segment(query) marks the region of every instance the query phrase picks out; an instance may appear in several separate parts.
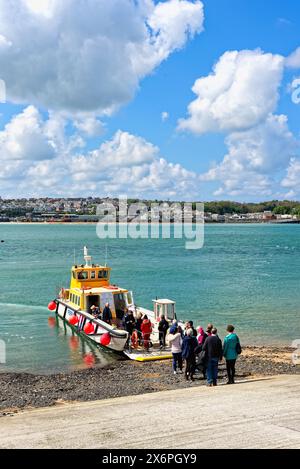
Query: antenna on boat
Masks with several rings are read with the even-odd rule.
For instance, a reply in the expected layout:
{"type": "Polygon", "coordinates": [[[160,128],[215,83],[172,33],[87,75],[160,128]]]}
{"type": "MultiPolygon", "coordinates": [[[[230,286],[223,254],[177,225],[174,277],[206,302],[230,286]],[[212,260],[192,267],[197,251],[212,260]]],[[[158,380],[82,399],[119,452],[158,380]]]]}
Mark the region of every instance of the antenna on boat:
{"type": "Polygon", "coordinates": [[[84,246],[84,257],[86,264],[86,266],[90,266],[91,264],[92,257],[88,255],[88,250],[86,246],[84,246]]]}

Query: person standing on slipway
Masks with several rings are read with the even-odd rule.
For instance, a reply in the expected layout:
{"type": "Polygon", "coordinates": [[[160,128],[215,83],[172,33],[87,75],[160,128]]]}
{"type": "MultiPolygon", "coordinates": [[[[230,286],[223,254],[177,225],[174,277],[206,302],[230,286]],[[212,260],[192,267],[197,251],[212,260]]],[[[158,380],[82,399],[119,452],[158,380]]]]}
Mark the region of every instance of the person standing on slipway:
{"type": "Polygon", "coordinates": [[[217,386],[218,370],[218,364],[222,359],[223,352],[222,343],[217,334],[217,329],[213,328],[211,332],[211,336],[207,337],[204,343],[203,347],[203,351],[205,352],[207,364],[207,386],[217,386]]]}
{"type": "Polygon", "coordinates": [[[166,319],[164,315],[162,315],[158,326],[159,335],[160,349],[163,349],[166,345],[166,335],[169,328],[169,323],[166,319]]]}
{"type": "Polygon", "coordinates": [[[173,358],[172,367],[173,365],[173,372],[175,376],[177,373],[177,366],[178,364],[179,371],[182,372],[182,338],[181,333],[178,329],[178,327],[173,330],[173,331],[169,336],[169,344],[171,347],[172,354],[173,358]]]}
{"type": "Polygon", "coordinates": [[[234,331],[235,331],[234,325],[227,325],[227,335],[224,340],[223,349],[223,355],[226,361],[226,365],[228,381],[226,384],[234,384],[235,372],[235,366],[238,356],[241,352],[241,348],[239,339],[237,335],[234,331]]]}
{"type": "Polygon", "coordinates": [[[186,331],[186,334],[183,339],[182,346],[182,357],[185,361],[186,365],[185,370],[185,376],[186,380],[191,379],[189,380],[194,381],[194,376],[196,365],[196,361],[195,350],[198,345],[197,339],[194,335],[194,331],[191,328],[186,331]]]}

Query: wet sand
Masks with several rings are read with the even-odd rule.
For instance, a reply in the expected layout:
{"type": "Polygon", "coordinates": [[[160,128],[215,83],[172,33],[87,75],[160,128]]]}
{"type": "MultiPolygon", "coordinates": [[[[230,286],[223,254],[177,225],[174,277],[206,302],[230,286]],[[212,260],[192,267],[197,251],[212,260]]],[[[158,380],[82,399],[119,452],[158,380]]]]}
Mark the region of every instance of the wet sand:
{"type": "MultiPolygon", "coordinates": [[[[44,407],[56,405],[61,405],[66,402],[83,402],[171,390],[201,386],[206,384],[202,374],[196,374],[194,382],[186,381],[182,374],[174,375],[172,369],[170,360],[158,362],[141,363],[125,360],[103,368],[92,368],[64,374],[38,375],[23,373],[0,373],[0,416],[12,415],[22,409],[44,407]]],[[[236,369],[237,371],[236,382],[262,377],[287,374],[300,374],[300,365],[295,366],[292,362],[292,355],[293,349],[285,347],[245,347],[242,354],[238,360],[236,369]]],[[[219,366],[219,383],[226,383],[226,374],[224,360],[219,366]]]]}

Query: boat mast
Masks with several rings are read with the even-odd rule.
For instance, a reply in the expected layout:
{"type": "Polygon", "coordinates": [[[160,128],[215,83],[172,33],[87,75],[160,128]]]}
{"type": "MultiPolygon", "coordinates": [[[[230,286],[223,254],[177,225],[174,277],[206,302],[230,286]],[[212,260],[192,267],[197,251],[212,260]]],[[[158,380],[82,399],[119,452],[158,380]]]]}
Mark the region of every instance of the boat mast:
{"type": "Polygon", "coordinates": [[[92,256],[89,256],[88,254],[88,250],[86,246],[84,246],[84,255],[85,263],[86,263],[85,265],[86,267],[91,266],[92,256]]]}

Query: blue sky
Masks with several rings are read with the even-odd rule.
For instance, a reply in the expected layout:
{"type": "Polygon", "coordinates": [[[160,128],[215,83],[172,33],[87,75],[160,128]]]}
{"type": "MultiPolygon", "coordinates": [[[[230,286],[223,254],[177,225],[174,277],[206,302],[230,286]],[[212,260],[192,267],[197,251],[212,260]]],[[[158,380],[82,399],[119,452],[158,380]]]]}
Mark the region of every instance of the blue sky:
{"type": "MultiPolygon", "coordinates": [[[[82,94],[72,109],[72,95],[67,103],[63,93],[68,93],[68,88],[62,88],[59,98],[48,90],[47,76],[55,72],[57,57],[50,55],[51,34],[41,34],[41,46],[35,46],[33,36],[25,41],[24,53],[34,58],[17,83],[11,83],[13,73],[22,74],[22,56],[13,48],[23,38],[11,22],[12,15],[4,1],[0,0],[0,9],[5,13],[0,23],[0,75],[6,82],[7,102],[1,105],[0,136],[0,156],[7,166],[0,172],[1,196],[68,195],[116,195],[126,192],[129,196],[195,199],[230,199],[244,201],[299,197],[300,169],[298,145],[300,132],[299,119],[300,104],[292,103],[290,85],[300,74],[300,54],[289,67],[275,62],[277,55],[285,60],[300,47],[300,4],[292,0],[251,0],[203,0],[202,4],[191,0],[167,0],[178,19],[166,29],[161,40],[165,55],[161,60],[156,58],[157,50],[147,50],[152,65],[144,64],[140,56],[130,56],[130,60],[138,61],[141,72],[127,78],[125,65],[117,52],[116,31],[109,31],[101,19],[92,21],[93,11],[86,8],[86,24],[70,23],[70,37],[78,36],[82,40],[105,29],[105,38],[111,40],[112,48],[105,51],[104,41],[99,41],[93,49],[94,61],[90,71],[82,44],[78,40],[79,65],[72,70],[71,88],[76,78],[87,77],[87,83],[81,88],[74,85],[74,92],[82,94]],[[234,125],[227,125],[223,112],[240,98],[234,92],[225,98],[224,110],[208,128],[196,119],[205,119],[205,110],[197,111],[193,117],[193,129],[188,121],[188,107],[198,96],[191,90],[197,79],[209,76],[223,55],[235,50],[242,61],[232,82],[243,76],[242,67],[252,69],[264,54],[269,54],[266,65],[270,70],[257,93],[263,96],[275,66],[274,81],[270,86],[278,96],[270,105],[271,96],[261,100],[262,111],[256,120],[239,128],[238,115],[234,125]],[[105,67],[125,72],[116,78],[116,95],[108,77],[104,78],[105,67]],[[101,122],[101,131],[84,133],[81,128],[88,119],[101,122]],[[187,33],[182,41],[170,37],[175,27],[187,33]],[[93,101],[106,100],[117,105],[109,110],[103,105],[93,107],[93,101]],[[41,157],[28,155],[31,151],[31,140],[40,146],[41,157]],[[53,63],[52,70],[43,63],[48,54],[53,63]],[[195,12],[182,13],[189,3],[195,12]],[[187,124],[179,130],[180,119],[186,119],[187,124]],[[122,79],[129,87],[117,87],[122,79]],[[257,134],[262,144],[255,149],[257,134]],[[253,51],[250,55],[243,58],[243,51],[253,51]],[[272,166],[272,157],[278,150],[276,160],[272,166]],[[90,100],[90,109],[85,109],[85,103],[90,100]],[[162,112],[169,114],[163,122],[162,112]],[[108,169],[110,160],[115,170],[108,169]],[[286,117],[286,123],[277,116],[286,117]],[[94,68],[97,60],[101,66],[94,68]],[[200,4],[204,15],[201,19],[200,4]]],[[[27,10],[15,20],[30,29],[30,21],[42,19],[53,29],[54,20],[69,12],[53,8],[49,13],[49,0],[45,0],[45,9],[37,12],[30,3],[36,0],[14,0],[10,5],[26,4],[27,10]]],[[[130,0],[113,0],[115,8],[107,8],[106,14],[115,19],[125,37],[135,26],[122,10],[130,0]]],[[[253,95],[246,103],[241,99],[241,106],[260,106],[260,102],[255,102],[255,71],[247,89],[253,95]]],[[[141,0],[140,5],[147,4],[146,18],[153,18],[153,9],[161,3],[141,0]]],[[[171,9],[166,12],[157,9],[153,31],[162,16],[170,17],[171,9]]],[[[61,53],[70,56],[70,50],[62,46],[61,53]]],[[[99,11],[103,13],[103,0],[98,0],[99,11]]],[[[64,33],[64,26],[54,26],[64,33]]],[[[77,55],[70,62],[72,68],[77,55]]],[[[216,79],[222,80],[222,72],[216,79]]]]}

